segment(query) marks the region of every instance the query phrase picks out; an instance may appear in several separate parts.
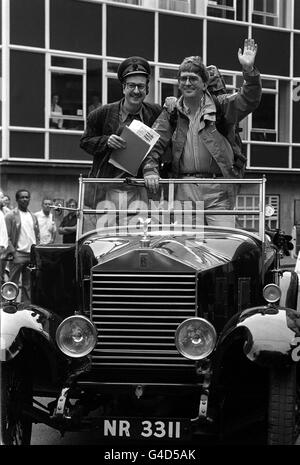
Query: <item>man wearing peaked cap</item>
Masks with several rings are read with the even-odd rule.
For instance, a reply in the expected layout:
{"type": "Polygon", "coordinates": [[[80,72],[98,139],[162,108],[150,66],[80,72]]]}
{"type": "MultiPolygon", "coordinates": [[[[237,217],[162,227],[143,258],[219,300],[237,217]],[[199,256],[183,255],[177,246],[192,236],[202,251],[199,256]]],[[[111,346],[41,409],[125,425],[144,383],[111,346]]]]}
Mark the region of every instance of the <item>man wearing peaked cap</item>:
{"type": "MultiPolygon", "coordinates": [[[[83,134],[80,141],[80,147],[88,153],[93,156],[93,164],[88,176],[93,178],[102,177],[106,178],[127,177],[131,175],[109,163],[109,159],[112,152],[117,149],[125,148],[126,143],[120,135],[125,125],[129,126],[133,119],[138,119],[148,126],[151,127],[161,111],[160,105],[144,102],[146,95],[148,94],[151,69],[148,61],[141,57],[137,56],[132,56],[120,63],[117,73],[122,86],[123,94],[123,98],[118,101],[104,105],[92,111],[88,116],[86,129],[83,134]]],[[[127,187],[128,203],[137,200],[147,200],[147,190],[134,186],[127,187]]],[[[106,198],[111,200],[115,197],[111,189],[106,194],[106,198]]],[[[142,174],[140,170],[137,177],[141,178],[142,174]]]]}
{"type": "Polygon", "coordinates": [[[161,111],[160,105],[143,102],[148,93],[148,89],[151,70],[148,61],[141,57],[136,56],[132,56],[120,63],[117,73],[122,86],[124,96],[121,100],[101,106],[90,113],[87,120],[87,126],[80,140],[80,147],[88,153],[93,156],[93,164],[88,177],[104,177],[108,178],[123,177],[127,177],[128,173],[123,172],[108,162],[110,155],[114,149],[125,148],[125,142],[120,136],[125,125],[129,125],[133,119],[138,119],[148,126],[152,126],[161,111]]]}

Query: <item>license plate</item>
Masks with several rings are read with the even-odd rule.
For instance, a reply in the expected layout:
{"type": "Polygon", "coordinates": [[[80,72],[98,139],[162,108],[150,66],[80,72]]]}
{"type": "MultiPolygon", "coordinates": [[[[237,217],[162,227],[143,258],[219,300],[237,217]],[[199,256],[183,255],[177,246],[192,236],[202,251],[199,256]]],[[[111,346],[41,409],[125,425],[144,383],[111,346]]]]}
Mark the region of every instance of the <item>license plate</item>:
{"type": "Polygon", "coordinates": [[[185,440],[189,439],[191,430],[190,425],[190,419],[139,419],[130,417],[132,418],[107,418],[103,419],[103,436],[106,438],[110,438],[114,437],[126,439],[138,439],[145,440],[149,439],[178,440],[185,440]]]}

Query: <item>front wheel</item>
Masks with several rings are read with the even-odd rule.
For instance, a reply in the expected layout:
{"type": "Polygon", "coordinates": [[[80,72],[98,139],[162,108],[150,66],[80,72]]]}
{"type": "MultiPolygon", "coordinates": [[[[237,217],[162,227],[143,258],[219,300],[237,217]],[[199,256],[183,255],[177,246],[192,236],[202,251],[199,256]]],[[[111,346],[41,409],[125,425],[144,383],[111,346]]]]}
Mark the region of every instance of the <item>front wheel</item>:
{"type": "Polygon", "coordinates": [[[268,422],[268,445],[291,445],[295,443],[296,437],[296,430],[297,400],[296,369],[296,365],[285,368],[271,368],[270,372],[269,395],[268,422]]]}
{"type": "Polygon", "coordinates": [[[32,420],[24,414],[23,407],[32,405],[32,387],[31,376],[17,360],[13,360],[1,364],[1,443],[4,445],[30,445],[32,426],[32,420]]]}

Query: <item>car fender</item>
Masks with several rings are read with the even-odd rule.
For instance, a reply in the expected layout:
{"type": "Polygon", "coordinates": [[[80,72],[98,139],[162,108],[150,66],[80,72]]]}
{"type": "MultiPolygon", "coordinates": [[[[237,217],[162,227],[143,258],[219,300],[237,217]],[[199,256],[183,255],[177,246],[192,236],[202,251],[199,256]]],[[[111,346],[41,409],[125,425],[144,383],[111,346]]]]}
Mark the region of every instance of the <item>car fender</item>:
{"type": "Polygon", "coordinates": [[[32,305],[16,304],[3,304],[0,309],[1,313],[1,342],[0,361],[7,361],[13,358],[21,351],[26,340],[32,333],[37,334],[51,346],[55,346],[55,335],[56,329],[61,320],[59,317],[40,307],[32,305]]]}
{"type": "Polygon", "coordinates": [[[297,338],[300,328],[297,312],[292,309],[281,307],[261,307],[254,309],[250,309],[242,313],[235,328],[245,328],[246,339],[243,348],[245,354],[249,360],[264,365],[271,366],[275,363],[291,363],[295,361],[292,356],[293,350],[298,343],[297,338]]]}
{"type": "Polygon", "coordinates": [[[297,274],[295,271],[285,270],[280,278],[279,286],[281,290],[280,306],[295,309],[297,309],[297,301],[299,289],[299,279],[297,274]]]}
{"type": "MultiPolygon", "coordinates": [[[[298,346],[300,346],[300,315],[293,309],[281,307],[263,306],[246,309],[232,318],[223,332],[220,336],[218,347],[221,359],[233,343],[238,340],[242,341],[243,352],[250,361],[266,366],[271,366],[276,363],[291,363],[297,359],[296,351],[298,346]]],[[[297,351],[300,353],[300,347],[297,351]]]]}

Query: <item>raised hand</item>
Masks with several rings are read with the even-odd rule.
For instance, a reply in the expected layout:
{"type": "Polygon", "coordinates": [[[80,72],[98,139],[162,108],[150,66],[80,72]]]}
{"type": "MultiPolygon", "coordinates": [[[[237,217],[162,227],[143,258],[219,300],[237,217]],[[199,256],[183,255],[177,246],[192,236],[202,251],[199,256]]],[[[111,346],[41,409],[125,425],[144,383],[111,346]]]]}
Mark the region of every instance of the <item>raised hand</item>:
{"type": "Polygon", "coordinates": [[[243,53],[240,47],[238,53],[238,58],[241,65],[245,71],[251,71],[253,68],[258,47],[254,40],[255,39],[245,39],[244,44],[244,48],[243,53]]]}

